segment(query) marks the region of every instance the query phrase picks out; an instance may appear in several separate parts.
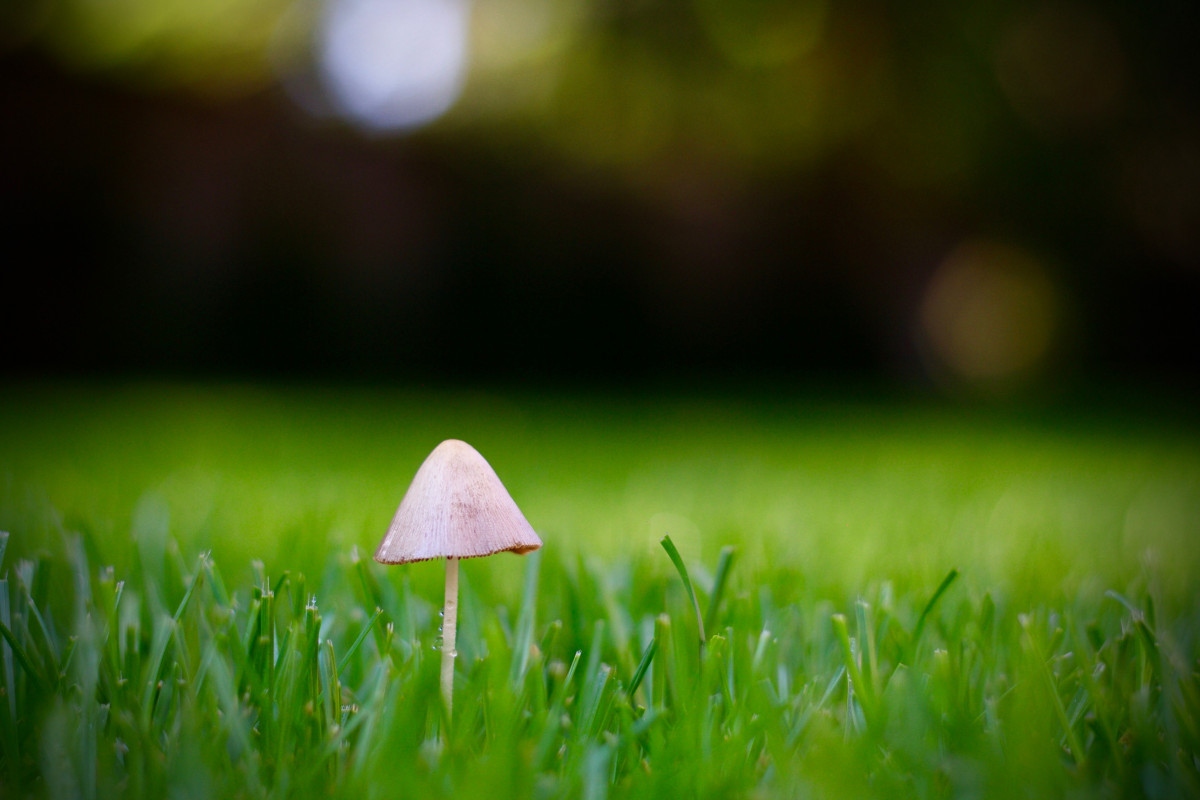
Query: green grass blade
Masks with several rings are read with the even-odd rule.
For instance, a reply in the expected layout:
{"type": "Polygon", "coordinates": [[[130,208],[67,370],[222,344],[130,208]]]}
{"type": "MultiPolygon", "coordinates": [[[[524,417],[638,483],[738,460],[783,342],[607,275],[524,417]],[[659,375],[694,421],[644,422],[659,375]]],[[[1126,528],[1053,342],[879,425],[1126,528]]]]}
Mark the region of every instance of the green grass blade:
{"type": "Polygon", "coordinates": [[[648,669],[654,657],[657,647],[657,639],[652,639],[646,648],[631,680],[626,693],[629,698],[633,697],[643,680],[648,669]]]}
{"type": "Polygon", "coordinates": [[[673,543],[669,535],[665,535],[660,541],[660,543],[674,564],[680,576],[687,594],[691,601],[697,622],[700,647],[702,653],[706,640],[704,624],[695,592],[686,567],[676,547],[673,543]]]}
{"type": "Polygon", "coordinates": [[[651,703],[653,708],[662,711],[666,708],[668,688],[671,677],[670,671],[673,658],[672,652],[671,621],[669,616],[664,613],[658,615],[655,619],[654,639],[657,649],[662,652],[657,658],[657,663],[653,664],[651,687],[652,691],[651,703]]]}
{"type": "Polygon", "coordinates": [[[857,662],[850,640],[845,615],[835,613],[832,617],[832,622],[836,637],[841,647],[844,663],[853,693],[857,696],[868,724],[872,723],[874,716],[874,700],[871,687],[865,680],[857,662]]]}
{"type": "Polygon", "coordinates": [[[33,664],[31,660],[19,643],[7,624],[0,622],[0,632],[8,646],[9,650],[26,673],[40,689],[45,689],[51,684],[33,664]]]}
{"type": "Polygon", "coordinates": [[[720,553],[708,605],[704,617],[706,629],[711,629],[716,625],[718,612],[735,556],[736,550],[731,546],[724,546],[720,553]]]}
{"type": "Polygon", "coordinates": [[[1110,589],[1104,592],[1105,596],[1116,601],[1127,609],[1135,621],[1143,619],[1143,611],[1122,594],[1114,590],[1110,589]]]}
{"type": "Polygon", "coordinates": [[[14,664],[15,652],[12,647],[11,640],[12,635],[9,629],[11,622],[10,596],[7,578],[0,578],[0,627],[4,632],[3,638],[4,642],[0,649],[0,663],[3,669],[2,675],[5,692],[5,703],[9,708],[11,719],[15,721],[17,715],[14,664]]]}
{"type": "MultiPolygon", "coordinates": [[[[3,718],[1,722],[4,747],[3,751],[6,767],[6,777],[11,783],[14,796],[21,796],[21,759],[20,734],[18,726],[17,689],[15,682],[14,657],[15,652],[9,641],[11,634],[7,632],[11,623],[10,598],[7,579],[0,578],[0,630],[6,631],[0,646],[0,663],[3,669],[0,678],[5,695],[4,700],[0,705],[3,710],[3,718]]],[[[4,535],[0,548],[7,542],[7,534],[4,535]]]]}
{"type": "Polygon", "coordinates": [[[376,622],[383,613],[383,608],[377,608],[374,614],[362,629],[357,637],[338,662],[337,671],[339,675],[344,671],[352,658],[367,636],[372,630],[376,622]]]}
{"type": "Polygon", "coordinates": [[[535,769],[541,769],[549,753],[554,741],[558,738],[560,721],[569,691],[582,656],[582,651],[576,651],[564,678],[557,688],[549,711],[546,716],[542,732],[535,750],[532,762],[535,769]]]}
{"type": "Polygon", "coordinates": [[[528,667],[536,620],[537,593],[541,555],[540,550],[527,555],[526,560],[521,607],[515,631],[513,657],[510,673],[510,683],[514,688],[522,685],[528,667]]]}
{"type": "Polygon", "coordinates": [[[28,628],[30,636],[30,644],[42,654],[41,662],[46,666],[46,677],[55,685],[60,681],[65,671],[60,665],[60,655],[57,651],[55,642],[39,609],[26,588],[25,595],[25,603],[29,619],[34,625],[28,628]]]}
{"type": "Polygon", "coordinates": [[[910,645],[913,651],[916,648],[930,615],[943,595],[960,574],[956,568],[952,568],[936,590],[922,611],[913,632],[910,645]]]}
{"type": "Polygon", "coordinates": [[[202,582],[202,577],[204,572],[202,563],[192,578],[183,597],[178,605],[172,618],[175,623],[179,623],[191,602],[193,596],[198,585],[202,582]]]}
{"type": "Polygon", "coordinates": [[[174,619],[164,615],[157,618],[155,622],[149,657],[143,679],[141,706],[143,722],[146,726],[150,724],[154,701],[158,688],[157,684],[161,677],[165,664],[166,653],[175,627],[174,619]]]}
{"type": "Polygon", "coordinates": [[[200,558],[202,568],[208,577],[208,582],[214,599],[220,608],[229,608],[232,603],[220,572],[209,553],[203,553],[200,558]]]}
{"type": "Polygon", "coordinates": [[[870,606],[865,602],[860,600],[855,603],[856,625],[859,645],[862,652],[863,672],[863,679],[870,688],[872,696],[878,696],[879,688],[879,681],[877,657],[873,627],[870,623],[870,606]]]}
{"type": "MultiPolygon", "coordinates": [[[[228,737],[227,756],[233,764],[242,766],[241,772],[247,776],[251,795],[257,795],[258,773],[253,762],[254,746],[254,739],[247,716],[242,713],[242,708],[238,700],[235,680],[229,669],[229,663],[217,654],[211,661],[212,667],[210,671],[215,698],[221,713],[213,716],[215,720],[228,737]]],[[[217,650],[215,643],[211,648],[217,650]]]]}
{"type": "Polygon", "coordinates": [[[324,701],[326,724],[330,726],[338,725],[340,721],[341,707],[341,686],[336,668],[337,662],[334,646],[332,640],[325,640],[319,650],[319,666],[322,689],[321,695],[324,701]]]}
{"type": "MultiPolygon", "coordinates": [[[[389,609],[389,601],[390,595],[386,598],[383,588],[372,571],[367,559],[363,558],[357,546],[351,548],[350,562],[357,576],[359,587],[363,594],[363,600],[366,607],[389,609]]],[[[377,649],[382,653],[386,651],[387,641],[386,629],[381,626],[370,629],[374,634],[377,649]]],[[[391,613],[395,614],[397,610],[393,608],[391,613]]]]}
{"type": "Polygon", "coordinates": [[[1142,651],[1145,665],[1149,668],[1142,677],[1141,683],[1144,687],[1150,685],[1154,675],[1162,676],[1162,658],[1157,636],[1152,628],[1149,619],[1153,617],[1152,604],[1149,615],[1126,597],[1115,590],[1107,590],[1104,595],[1115,600],[1129,611],[1142,651]]]}
{"type": "Polygon", "coordinates": [[[1025,644],[1031,653],[1036,664],[1035,668],[1052,701],[1052,705],[1066,736],[1068,750],[1078,766],[1083,766],[1085,759],[1082,747],[1063,702],[1050,669],[1047,656],[1043,653],[1035,638],[1028,620],[1022,620],[1025,644]]]}
{"type": "Polygon", "coordinates": [[[581,770],[581,780],[583,791],[582,800],[607,800],[610,782],[609,760],[612,755],[612,748],[602,745],[593,745],[587,749],[582,761],[581,770]]]}
{"type": "Polygon", "coordinates": [[[596,729],[603,721],[600,711],[610,679],[613,667],[602,663],[593,677],[586,681],[581,692],[581,704],[577,732],[580,738],[590,738],[595,735],[596,729]]]}

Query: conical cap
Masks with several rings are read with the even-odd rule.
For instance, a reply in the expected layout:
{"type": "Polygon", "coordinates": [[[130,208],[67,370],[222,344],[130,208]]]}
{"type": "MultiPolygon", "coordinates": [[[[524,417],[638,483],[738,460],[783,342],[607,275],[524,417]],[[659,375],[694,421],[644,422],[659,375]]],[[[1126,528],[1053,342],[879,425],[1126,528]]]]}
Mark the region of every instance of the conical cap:
{"type": "Polygon", "coordinates": [[[485,556],[505,551],[521,554],[541,548],[542,542],[525,518],[488,462],[470,445],[458,440],[447,440],[438,445],[420,467],[407,491],[374,557],[379,563],[394,564],[451,557],[465,558],[485,556]]]}

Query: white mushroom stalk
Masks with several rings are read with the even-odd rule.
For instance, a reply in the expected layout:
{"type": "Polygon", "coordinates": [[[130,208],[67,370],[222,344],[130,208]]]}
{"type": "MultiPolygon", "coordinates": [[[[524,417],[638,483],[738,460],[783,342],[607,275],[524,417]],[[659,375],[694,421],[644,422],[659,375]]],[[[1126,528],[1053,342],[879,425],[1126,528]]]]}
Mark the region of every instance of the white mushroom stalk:
{"type": "Polygon", "coordinates": [[[457,655],[456,644],[458,577],[458,561],[463,558],[481,557],[501,552],[527,553],[542,547],[542,541],[524,517],[490,465],[474,448],[462,441],[447,440],[436,447],[418,470],[398,509],[386,534],[375,554],[375,560],[386,565],[446,558],[446,580],[442,630],[441,688],[448,719],[452,717],[454,663],[457,655]]]}
{"type": "Polygon", "coordinates": [[[441,691],[448,718],[452,716],[454,663],[457,657],[456,640],[458,580],[458,558],[452,557],[446,559],[445,593],[442,632],[441,691]]]}

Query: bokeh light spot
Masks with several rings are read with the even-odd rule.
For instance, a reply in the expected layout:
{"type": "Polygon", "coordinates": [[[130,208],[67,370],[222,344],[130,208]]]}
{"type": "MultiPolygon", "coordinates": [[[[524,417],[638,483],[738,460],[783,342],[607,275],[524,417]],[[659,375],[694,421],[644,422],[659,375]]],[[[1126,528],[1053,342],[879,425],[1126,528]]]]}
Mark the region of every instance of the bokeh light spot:
{"type": "Polygon", "coordinates": [[[1043,265],[1032,254],[1007,244],[973,240],[960,246],[941,264],[928,285],[920,311],[921,332],[939,366],[949,370],[955,377],[971,382],[1006,380],[1032,371],[1046,358],[1055,332],[1058,307],[1052,283],[1043,265]]]}
{"type": "Polygon", "coordinates": [[[331,0],[320,34],[319,55],[322,75],[340,114],[371,129],[384,130],[412,128],[428,123],[445,113],[461,95],[468,59],[469,8],[465,0],[331,0]]]}

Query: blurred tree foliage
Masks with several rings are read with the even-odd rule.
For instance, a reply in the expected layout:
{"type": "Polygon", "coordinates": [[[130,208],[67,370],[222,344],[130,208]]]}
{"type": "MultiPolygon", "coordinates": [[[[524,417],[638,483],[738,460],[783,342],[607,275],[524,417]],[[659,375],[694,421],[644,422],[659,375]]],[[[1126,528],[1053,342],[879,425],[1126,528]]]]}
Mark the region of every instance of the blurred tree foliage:
{"type": "MultiPolygon", "coordinates": [[[[572,359],[653,370],[659,364],[849,365],[871,369],[949,364],[920,310],[955,252],[1014,253],[1044,292],[1030,301],[1053,312],[1040,372],[1071,358],[1103,370],[1115,364],[1196,370],[1189,311],[1200,298],[1200,132],[1189,2],[984,2],[907,4],[873,0],[654,1],[650,0],[482,0],[469,6],[462,90],[447,112],[419,131],[356,133],[342,120],[322,63],[322,37],[337,9],[367,3],[430,7],[463,0],[9,0],[0,11],[1,88],[18,123],[6,132],[5,188],[28,201],[11,233],[72,267],[80,298],[60,311],[98,324],[90,299],[133,321],[96,348],[135,364],[229,365],[256,350],[321,363],[419,364],[422,337],[465,348],[485,329],[491,345],[463,357],[464,369],[511,357],[546,325],[560,331],[541,364],[572,359]],[[467,331],[442,322],[451,307],[468,313],[467,331]],[[52,240],[64,224],[82,232],[71,247],[52,240]]],[[[1011,319],[962,334],[979,340],[1023,325],[1021,308],[968,285],[980,313],[1011,319]]],[[[41,355],[89,365],[99,357],[68,335],[43,330],[41,355]]],[[[1005,264],[981,264],[961,274],[982,276],[977,286],[1005,286],[1005,264]]],[[[40,288],[48,307],[65,302],[49,278],[40,288]]]]}

